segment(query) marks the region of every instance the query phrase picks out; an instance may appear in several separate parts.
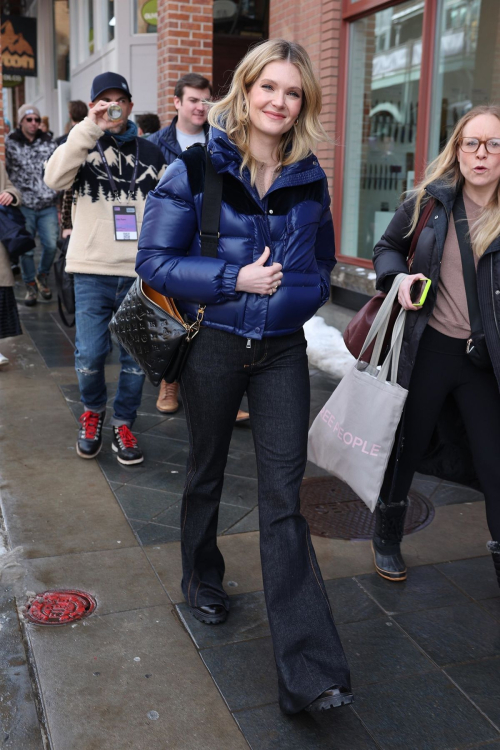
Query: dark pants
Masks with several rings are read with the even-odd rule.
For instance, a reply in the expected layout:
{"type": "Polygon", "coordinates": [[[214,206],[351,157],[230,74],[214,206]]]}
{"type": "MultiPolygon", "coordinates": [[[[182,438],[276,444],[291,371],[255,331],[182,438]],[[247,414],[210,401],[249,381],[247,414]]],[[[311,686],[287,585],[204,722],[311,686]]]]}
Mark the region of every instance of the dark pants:
{"type": "Polygon", "coordinates": [[[460,411],[467,433],[473,457],[474,467],[485,495],[488,526],[493,540],[500,541],[500,394],[494,372],[483,371],[473,365],[465,351],[466,341],[448,337],[427,326],[420,343],[405,407],[404,430],[404,446],[400,457],[391,502],[399,502],[407,496],[416,469],[430,441],[441,410],[446,399],[451,393],[460,411]]]}
{"type": "Polygon", "coordinates": [[[305,469],[310,396],[306,344],[302,330],[292,335],[253,341],[248,349],[246,338],[203,327],[196,339],[181,380],[181,389],[190,437],[190,453],[181,520],[182,532],[183,592],[188,605],[222,604],[229,610],[229,598],[223,589],[224,563],[216,538],[218,510],[231,435],[242,396],[247,393],[257,460],[260,544],[265,596],[277,667],[281,708],[288,713],[298,712],[332,685],[350,687],[349,670],[335,626],[322,578],[311,542],[308,524],[300,512],[299,490],[305,469]]]}

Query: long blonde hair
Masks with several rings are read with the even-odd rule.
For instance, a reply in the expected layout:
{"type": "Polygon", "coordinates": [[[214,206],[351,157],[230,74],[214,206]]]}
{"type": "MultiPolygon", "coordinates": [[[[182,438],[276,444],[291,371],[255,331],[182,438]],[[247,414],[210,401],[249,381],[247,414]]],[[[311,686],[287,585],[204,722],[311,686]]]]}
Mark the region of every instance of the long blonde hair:
{"type": "Polygon", "coordinates": [[[249,109],[248,92],[259,77],[267,64],[276,61],[286,61],[295,65],[301,74],[303,97],[301,110],[296,124],[286,133],[282,135],[278,148],[278,160],[283,165],[292,164],[308,156],[314,149],[317,142],[328,138],[319,120],[322,104],[321,88],[314,72],[308,53],[300,44],[282,39],[264,41],[251,48],[235,69],[229,92],[222,99],[211,106],[208,118],[211,125],[225,131],[242,155],[241,173],[246,165],[250,170],[251,184],[255,183],[257,164],[250,151],[249,144],[249,109]]]}
{"type": "MultiPolygon", "coordinates": [[[[429,197],[426,192],[427,185],[437,180],[444,184],[458,189],[463,185],[464,181],[457,155],[459,144],[465,125],[477,116],[487,114],[493,115],[500,121],[500,106],[494,105],[481,105],[473,108],[458,121],[448,142],[437,158],[430,163],[426,170],[424,179],[411,194],[416,198],[409,234],[413,232],[417,225],[422,204],[426,202],[429,197]]],[[[475,254],[480,258],[500,232],[500,179],[489,203],[484,208],[471,229],[470,235],[475,254]]]]}

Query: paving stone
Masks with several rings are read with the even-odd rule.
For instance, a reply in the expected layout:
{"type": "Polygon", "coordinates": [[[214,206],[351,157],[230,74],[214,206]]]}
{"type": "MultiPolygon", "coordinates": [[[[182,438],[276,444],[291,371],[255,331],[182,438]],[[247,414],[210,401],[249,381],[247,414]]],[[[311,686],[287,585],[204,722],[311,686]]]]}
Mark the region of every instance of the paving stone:
{"type": "Polygon", "coordinates": [[[483,600],[480,602],[481,606],[487,610],[490,614],[492,616],[498,621],[500,621],[500,598],[498,597],[496,598],[487,600],[483,600]]]}
{"type": "Polygon", "coordinates": [[[27,666],[18,666],[6,670],[0,669],[0,733],[2,750],[43,750],[43,744],[41,732],[32,692],[27,666]]]}
{"type": "Polygon", "coordinates": [[[345,578],[343,579],[333,579],[325,582],[326,588],[336,623],[344,623],[370,619],[384,617],[384,614],[380,608],[365,592],[358,582],[351,578],[345,578]]]}
{"type": "MultiPolygon", "coordinates": [[[[21,634],[17,612],[17,605],[14,591],[21,592],[24,585],[24,570],[20,567],[10,569],[14,576],[14,580],[11,585],[6,586],[2,585],[0,589],[0,669],[5,669],[26,665],[26,657],[21,634]]],[[[0,577],[5,578],[5,570],[0,565],[0,577]]]]}
{"type": "Polygon", "coordinates": [[[476,502],[484,500],[484,496],[479,492],[473,489],[459,485],[441,483],[436,489],[432,496],[432,503],[437,507],[454,504],[460,504],[470,502],[476,502]]]}
{"type": "MultiPolygon", "coordinates": [[[[161,463],[146,459],[141,469],[135,474],[132,472],[128,474],[129,479],[122,480],[127,484],[142,487],[170,492],[182,495],[184,489],[186,473],[185,466],[169,462],[161,463]]],[[[104,470],[107,476],[115,481],[117,476],[123,476],[120,472],[114,471],[109,462],[104,470]]],[[[134,467],[123,467],[130,470],[134,467]]]]}
{"type": "MultiPolygon", "coordinates": [[[[219,506],[218,523],[218,534],[222,534],[227,529],[234,526],[244,515],[248,513],[248,509],[220,502],[219,506]]],[[[157,523],[162,523],[171,526],[175,526],[180,528],[181,522],[181,503],[178,499],[178,502],[156,516],[154,520],[157,523]]]]}
{"type": "Polygon", "coordinates": [[[117,485],[117,489],[114,489],[115,494],[126,516],[138,520],[150,521],[160,515],[167,509],[179,503],[181,495],[179,494],[125,484],[126,485],[117,485]]]}
{"type": "Polygon", "coordinates": [[[185,419],[181,416],[180,418],[178,411],[175,416],[164,415],[164,420],[147,430],[147,434],[171,439],[178,442],[187,443],[189,439],[187,425],[185,419]]]}
{"type": "Polygon", "coordinates": [[[434,492],[441,482],[437,479],[430,477],[424,479],[414,478],[411,487],[414,490],[418,492],[426,498],[428,499],[431,498],[434,492]]]}
{"type": "MultiPolygon", "coordinates": [[[[216,645],[220,645],[269,636],[270,634],[264,597],[264,593],[260,591],[241,595],[232,596],[228,618],[224,624],[216,627],[208,627],[194,618],[191,614],[186,603],[177,605],[177,609],[186,628],[190,634],[196,646],[201,649],[216,645]]],[[[226,587],[229,591],[231,587],[226,587]]]]}
{"type": "Polygon", "coordinates": [[[65,750],[69,747],[80,747],[86,750],[148,750],[152,748],[174,748],[178,750],[207,750],[207,737],[216,750],[248,750],[246,742],[201,661],[190,639],[170,606],[160,606],[141,610],[102,616],[93,615],[73,626],[50,629],[27,625],[37,667],[53,750],[65,750]],[[147,716],[152,710],[159,714],[156,721],[147,716]]]}
{"type": "Polygon", "coordinates": [[[356,691],[355,710],[374,739],[383,750],[400,750],[407,748],[414,750],[442,750],[468,747],[473,744],[497,738],[499,734],[447,678],[440,671],[394,680],[389,680],[376,685],[363,687],[356,691]]]}
{"type": "Polygon", "coordinates": [[[109,437],[103,438],[103,445],[101,450],[95,460],[109,482],[111,481],[123,484],[131,483],[138,484],[139,477],[147,472],[152,473],[160,468],[161,464],[146,459],[143,463],[129,466],[124,465],[118,462],[114,453],[111,448],[111,436],[109,433],[109,437]]]}
{"type": "Polygon", "coordinates": [[[485,657],[500,655],[500,640],[497,622],[476,604],[468,603],[457,606],[398,615],[394,618],[403,628],[435,662],[442,666],[449,664],[475,660],[485,657]]]}
{"type": "Polygon", "coordinates": [[[436,670],[431,661],[418,650],[407,636],[390,619],[377,619],[338,625],[338,630],[351,670],[353,685],[356,690],[361,685],[378,682],[385,683],[389,682],[400,676],[428,672],[436,670]]]}
{"type": "Polygon", "coordinates": [[[396,583],[385,580],[375,573],[358,577],[359,582],[367,591],[383,608],[389,614],[414,611],[446,606],[461,603],[466,603],[470,600],[463,594],[437,570],[431,566],[422,566],[410,570],[406,581],[396,583]]]}
{"type": "Polygon", "coordinates": [[[277,703],[270,705],[237,712],[235,717],[252,749],[261,750],[374,750],[378,747],[366,731],[354,712],[350,707],[339,710],[326,711],[321,714],[309,714],[302,712],[294,716],[288,716],[282,713],[277,703]]]}
{"type": "Polygon", "coordinates": [[[471,700],[498,726],[500,725],[500,658],[496,657],[470,663],[449,667],[446,672],[462,689],[471,700]]]}
{"type": "Polygon", "coordinates": [[[135,529],[137,538],[138,538],[142,545],[154,545],[180,541],[181,537],[181,529],[177,527],[173,527],[152,522],[138,527],[135,529]]]}
{"type": "Polygon", "coordinates": [[[473,598],[478,600],[492,598],[500,595],[500,589],[497,580],[494,567],[491,556],[465,560],[460,560],[435,566],[437,569],[473,598]]]}
{"type": "MultiPolygon", "coordinates": [[[[225,559],[226,569],[224,580],[224,586],[229,595],[263,590],[263,586],[260,559],[259,536],[257,532],[237,535],[226,535],[218,538],[218,545],[225,559]]],[[[146,547],[145,552],[173,602],[183,602],[183,597],[180,584],[182,574],[180,544],[172,543],[146,547]]]]}
{"type": "Polygon", "coordinates": [[[257,480],[252,478],[242,477],[225,476],[223,489],[221,499],[224,502],[250,509],[256,507],[258,500],[258,493],[257,480]]]}
{"type": "Polygon", "coordinates": [[[142,550],[138,547],[67,555],[25,561],[27,575],[25,581],[26,590],[40,593],[49,589],[78,589],[88,592],[97,599],[97,615],[104,615],[109,613],[155,606],[169,602],[165,592],[142,550]]]}
{"type": "Polygon", "coordinates": [[[254,532],[259,530],[259,519],[258,508],[255,508],[249,512],[245,508],[245,515],[236,523],[234,525],[227,529],[226,534],[238,534],[246,532],[254,532]]]}
{"type": "Polygon", "coordinates": [[[204,649],[200,651],[201,657],[215,682],[225,699],[231,711],[238,711],[260,705],[275,702],[278,696],[278,683],[271,637],[239,642],[218,647],[204,649]]]}

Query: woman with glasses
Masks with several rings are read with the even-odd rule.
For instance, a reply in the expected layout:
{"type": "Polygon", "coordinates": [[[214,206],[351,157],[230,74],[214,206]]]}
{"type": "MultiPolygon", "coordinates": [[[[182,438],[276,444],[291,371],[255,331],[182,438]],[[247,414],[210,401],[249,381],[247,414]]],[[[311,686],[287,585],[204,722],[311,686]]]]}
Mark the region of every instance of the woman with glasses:
{"type": "Polygon", "coordinates": [[[500,161],[500,106],[481,106],[473,109],[460,119],[443,151],[428,168],[424,179],[401,205],[374,251],[374,263],[377,275],[377,288],[387,292],[396,274],[409,274],[399,289],[399,302],[408,312],[398,382],[410,391],[376,512],[376,529],[373,542],[376,571],[391,582],[406,579],[406,567],[400,551],[409,490],[415,470],[466,484],[479,485],[485,497],[487,522],[493,540],[489,542],[500,586],[500,161]],[[428,200],[433,202],[430,216],[418,239],[412,267],[408,273],[407,258],[413,234],[428,200]],[[430,291],[422,307],[417,307],[420,280],[431,279],[430,291]]]}
{"type": "Polygon", "coordinates": [[[277,666],[280,706],[285,712],[320,711],[352,702],[349,670],[335,626],[305,517],[301,516],[299,491],[306,463],[310,392],[305,338],[302,326],[329,297],[330,272],[334,264],[334,239],[327,180],[311,148],[325,134],[320,124],[321,91],[306,51],[297,43],[271,39],[252,49],[236,68],[229,94],[212,106],[209,116],[211,127],[207,147],[193,146],[170,165],[159,186],[147,198],[136,268],[139,275],[158,292],[175,298],[181,312],[194,319],[200,303],[206,304],[203,326],[194,341],[180,381],[190,440],[187,480],[182,503],[182,589],[192,616],[205,624],[222,625],[229,614],[230,599],[223,587],[224,559],[217,545],[218,510],[233,427],[243,393],[248,395],[257,463],[261,561],[267,610],[277,666]],[[201,256],[199,233],[206,158],[223,178],[217,257],[201,256]]]}

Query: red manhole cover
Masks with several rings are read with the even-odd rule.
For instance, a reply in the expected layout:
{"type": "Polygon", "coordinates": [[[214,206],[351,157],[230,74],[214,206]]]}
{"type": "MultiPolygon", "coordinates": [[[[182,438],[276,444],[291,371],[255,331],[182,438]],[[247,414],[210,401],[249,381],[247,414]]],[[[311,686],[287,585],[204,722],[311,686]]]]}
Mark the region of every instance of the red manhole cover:
{"type": "Polygon", "coordinates": [[[39,625],[63,625],[84,618],[93,612],[96,607],[96,602],[93,597],[84,592],[76,590],[63,590],[61,591],[48,591],[37,595],[27,604],[25,615],[28,620],[39,625]]]}
{"type": "MultiPolygon", "coordinates": [[[[342,481],[332,476],[324,476],[304,479],[300,490],[301,512],[307,520],[312,534],[329,538],[355,540],[370,540],[375,529],[375,518],[360,498],[342,481]]],[[[410,534],[423,528],[431,522],[434,516],[434,508],[431,501],[411,488],[408,495],[409,505],[405,521],[405,534],[410,534]]]]}

